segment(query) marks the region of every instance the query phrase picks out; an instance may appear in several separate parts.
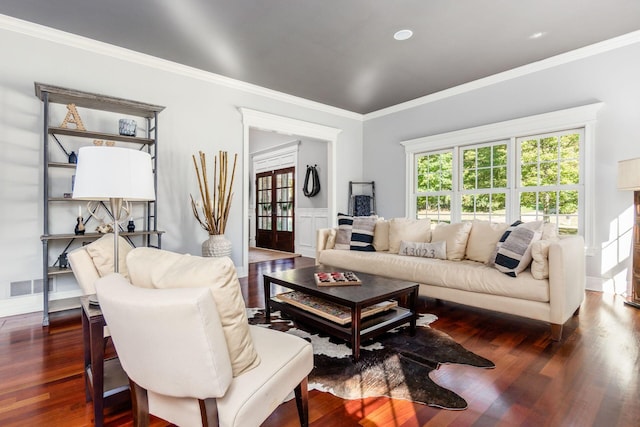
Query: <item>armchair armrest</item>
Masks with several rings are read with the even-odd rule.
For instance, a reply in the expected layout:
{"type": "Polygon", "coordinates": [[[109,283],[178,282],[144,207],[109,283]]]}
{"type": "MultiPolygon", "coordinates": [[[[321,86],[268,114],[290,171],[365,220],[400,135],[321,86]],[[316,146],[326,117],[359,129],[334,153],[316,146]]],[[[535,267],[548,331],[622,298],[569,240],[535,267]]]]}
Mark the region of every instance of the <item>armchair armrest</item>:
{"type": "Polygon", "coordinates": [[[74,275],[80,287],[85,295],[96,294],[95,281],[100,278],[99,274],[91,257],[84,246],[71,251],[68,255],[68,260],[74,275]]]}

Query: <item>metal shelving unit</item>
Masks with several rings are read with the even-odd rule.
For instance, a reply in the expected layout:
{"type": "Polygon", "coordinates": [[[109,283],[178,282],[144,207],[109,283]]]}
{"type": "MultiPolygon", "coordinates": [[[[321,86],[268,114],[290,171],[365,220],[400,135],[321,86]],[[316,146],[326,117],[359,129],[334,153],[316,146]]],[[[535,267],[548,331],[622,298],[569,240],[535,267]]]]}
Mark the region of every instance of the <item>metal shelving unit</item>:
{"type": "MultiPolygon", "coordinates": [[[[42,260],[43,288],[43,326],[47,326],[49,322],[50,303],[49,298],[49,281],[51,277],[72,272],[70,268],[60,268],[57,261],[50,265],[49,258],[52,242],[60,242],[65,246],[61,253],[65,252],[78,242],[98,239],[103,234],[95,233],[87,233],[83,235],[50,233],[50,210],[55,208],[55,204],[79,203],[73,199],[64,197],[60,194],[50,194],[50,174],[52,170],[75,170],[75,164],[49,160],[53,149],[61,150],[65,155],[69,155],[64,143],[64,137],[69,137],[86,139],[88,144],[95,139],[119,142],[148,152],[152,156],[154,176],[154,184],[157,190],[157,155],[158,133],[158,114],[166,107],[119,98],[86,92],[35,82],[35,94],[43,103],[43,163],[44,167],[43,180],[43,233],[41,237],[43,248],[42,260]],[[144,137],[130,136],[87,130],[50,126],[50,104],[75,104],[76,107],[131,116],[140,117],[146,121],[146,133],[144,137]]],[[[144,202],[145,222],[140,231],[128,232],[124,230],[119,234],[134,244],[132,237],[141,237],[143,246],[161,247],[161,237],[164,232],[157,229],[157,201],[144,202]]],[[[90,217],[85,219],[85,224],[90,221],[90,217]]],[[[62,305],[68,308],[69,303],[62,305]]],[[[106,204],[104,208],[108,212],[106,204]]]]}

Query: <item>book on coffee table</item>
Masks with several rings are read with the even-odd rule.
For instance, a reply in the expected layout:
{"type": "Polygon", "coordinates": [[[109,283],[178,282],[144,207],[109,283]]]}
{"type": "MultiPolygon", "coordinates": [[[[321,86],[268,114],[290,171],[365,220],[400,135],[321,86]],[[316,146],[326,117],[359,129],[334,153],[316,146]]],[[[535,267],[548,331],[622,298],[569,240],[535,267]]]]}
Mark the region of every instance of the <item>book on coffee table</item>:
{"type": "MultiPolygon", "coordinates": [[[[345,306],[327,301],[321,298],[312,296],[298,291],[289,291],[272,297],[281,302],[287,303],[341,325],[345,325],[351,323],[351,310],[345,306]]],[[[366,318],[391,309],[398,306],[397,301],[393,300],[385,301],[363,308],[361,312],[361,318],[366,318]]]]}
{"type": "Polygon", "coordinates": [[[342,286],[361,285],[362,283],[356,275],[352,272],[318,272],[314,274],[315,281],[318,286],[342,286]]]}

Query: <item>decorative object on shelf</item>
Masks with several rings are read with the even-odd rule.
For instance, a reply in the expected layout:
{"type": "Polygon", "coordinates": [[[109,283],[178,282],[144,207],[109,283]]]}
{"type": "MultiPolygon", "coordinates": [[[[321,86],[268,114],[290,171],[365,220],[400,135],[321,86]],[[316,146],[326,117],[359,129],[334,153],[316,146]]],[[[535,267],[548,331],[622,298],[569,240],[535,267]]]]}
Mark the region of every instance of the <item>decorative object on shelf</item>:
{"type": "Polygon", "coordinates": [[[128,221],[127,230],[128,232],[133,233],[135,230],[135,224],[132,218],[128,221]]]}
{"type": "Polygon", "coordinates": [[[103,234],[112,233],[114,230],[112,225],[108,223],[104,223],[97,225],[95,231],[99,233],[99,234],[103,234]]]}
{"type": "Polygon", "coordinates": [[[152,167],[152,160],[150,154],[142,151],[116,147],[104,147],[88,146],[80,148],[79,155],[79,160],[76,173],[78,178],[74,190],[74,199],[87,200],[109,201],[113,218],[114,242],[114,271],[119,273],[118,252],[119,223],[123,209],[123,200],[132,201],[146,201],[155,200],[154,177],[152,167]]]}
{"type": "Polygon", "coordinates": [[[115,146],[115,141],[105,141],[105,145],[109,147],[111,147],[115,146]]]}
{"type": "Polygon", "coordinates": [[[618,164],[618,171],[617,186],[619,190],[630,190],[634,191],[634,217],[633,236],[631,282],[632,286],[630,299],[623,302],[628,305],[632,306],[636,308],[640,308],[640,158],[621,160],[618,164]]]}
{"type": "Polygon", "coordinates": [[[75,152],[73,151],[69,154],[68,159],[68,163],[72,164],[76,164],[77,162],[77,156],[75,152]]]}
{"type": "Polygon", "coordinates": [[[303,188],[303,192],[306,197],[314,197],[319,193],[321,188],[320,185],[319,175],[317,169],[317,165],[311,166],[307,165],[307,168],[303,188]],[[308,187],[310,177],[312,181],[312,187],[309,191],[308,187]]]}
{"type": "Polygon", "coordinates": [[[58,260],[58,264],[59,268],[64,269],[68,268],[68,263],[67,252],[63,252],[63,253],[59,255],[58,260]]]}
{"type": "Polygon", "coordinates": [[[74,229],[75,235],[84,235],[85,231],[85,227],[83,222],[83,218],[82,216],[78,216],[76,225],[74,229]]]}
{"type": "MultiPolygon", "coordinates": [[[[114,231],[113,226],[105,221],[105,217],[108,213],[110,215],[107,209],[103,203],[99,201],[91,201],[87,203],[87,210],[90,216],[94,218],[98,223],[95,229],[96,232],[103,234],[111,233],[114,231]],[[101,215],[97,214],[100,212],[102,213],[101,215]]],[[[130,215],[131,209],[129,201],[124,201],[123,204],[122,209],[125,213],[122,217],[128,218],[130,215]]],[[[119,224],[123,222],[124,221],[119,221],[119,224]]]]}
{"type": "Polygon", "coordinates": [[[218,155],[214,160],[214,176],[213,189],[211,190],[209,185],[205,153],[199,151],[200,167],[194,154],[192,157],[198,180],[200,195],[200,199],[197,203],[191,194],[191,205],[194,215],[204,230],[208,232],[210,236],[202,245],[203,256],[229,256],[231,252],[231,242],[223,236],[225,232],[233,195],[232,191],[237,163],[237,154],[234,155],[234,161],[230,181],[228,181],[228,157],[226,151],[219,151],[218,155]],[[222,235],[222,238],[210,238],[217,235],[222,235]],[[220,244],[220,240],[225,240],[229,243],[220,244]],[[218,160],[221,168],[218,171],[218,160]]]}
{"type": "Polygon", "coordinates": [[[119,122],[119,134],[125,136],[135,136],[136,134],[136,127],[137,125],[135,120],[131,119],[120,119],[119,122]]]}
{"type": "Polygon", "coordinates": [[[74,124],[78,130],[86,130],[78,112],[75,104],[72,103],[67,105],[68,112],[64,119],[62,123],[59,127],[62,128],[67,128],[67,124],[74,124]]]}
{"type": "Polygon", "coordinates": [[[104,142],[103,140],[94,139],[93,141],[93,145],[97,146],[101,146],[105,143],[104,142]]]}

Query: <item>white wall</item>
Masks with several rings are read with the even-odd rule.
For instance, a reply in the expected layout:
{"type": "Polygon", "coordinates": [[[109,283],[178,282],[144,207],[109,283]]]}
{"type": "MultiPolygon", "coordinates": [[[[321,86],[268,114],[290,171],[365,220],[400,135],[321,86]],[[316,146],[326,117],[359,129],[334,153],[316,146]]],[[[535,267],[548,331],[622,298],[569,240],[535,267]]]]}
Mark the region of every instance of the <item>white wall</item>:
{"type": "MultiPolygon", "coordinates": [[[[14,313],[13,307],[21,306],[20,311],[41,310],[41,300],[7,301],[9,282],[41,278],[42,188],[42,104],[34,93],[34,81],[167,106],[159,117],[159,173],[158,186],[159,228],[165,230],[163,248],[185,253],[200,254],[200,244],[207,236],[193,217],[189,205],[189,194],[198,192],[191,156],[199,150],[214,154],[220,149],[243,156],[243,128],[239,106],[341,129],[337,145],[336,169],[348,173],[339,173],[337,179],[337,209],[346,209],[348,181],[362,177],[362,122],[358,115],[226,79],[74,36],[0,16],[0,49],[4,57],[0,77],[0,248],[0,316],[14,313]]],[[[242,179],[249,179],[240,161],[227,237],[233,242],[232,258],[241,271],[246,269],[241,247],[249,240],[243,234],[243,216],[242,179]]],[[[68,218],[54,218],[54,221],[68,221],[68,218]]]]}
{"type": "Polygon", "coordinates": [[[364,122],[364,177],[376,181],[378,213],[386,217],[403,216],[405,203],[405,176],[404,151],[400,141],[583,105],[600,101],[605,103],[598,115],[595,154],[596,164],[595,189],[596,255],[587,258],[587,272],[590,277],[589,287],[611,289],[614,277],[617,291],[625,290],[629,265],[632,194],[616,190],[616,173],[617,161],[640,156],[640,39],[635,37],[638,41],[626,46],[502,81],[495,79],[493,83],[465,92],[459,90],[451,96],[434,97],[434,101],[386,115],[378,115],[364,122]]]}

